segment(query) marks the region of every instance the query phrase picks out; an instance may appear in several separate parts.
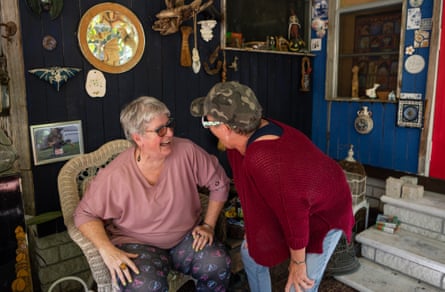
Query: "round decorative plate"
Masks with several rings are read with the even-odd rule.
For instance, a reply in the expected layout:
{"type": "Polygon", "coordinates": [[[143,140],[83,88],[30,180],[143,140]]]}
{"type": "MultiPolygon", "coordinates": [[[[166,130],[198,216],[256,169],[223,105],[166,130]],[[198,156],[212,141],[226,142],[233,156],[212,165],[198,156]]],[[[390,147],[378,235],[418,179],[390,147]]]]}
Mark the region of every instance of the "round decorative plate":
{"type": "Polygon", "coordinates": [[[423,4],[423,0],[410,0],[409,2],[411,7],[419,7],[423,4]]]}
{"type": "Polygon", "coordinates": [[[373,126],[373,119],[368,116],[360,115],[355,119],[354,126],[357,132],[361,134],[367,134],[372,130],[373,126]]]}
{"type": "Polygon", "coordinates": [[[403,116],[405,120],[410,121],[414,121],[417,119],[418,115],[418,107],[417,107],[413,105],[408,105],[410,106],[406,106],[403,110],[403,116]]]}
{"type": "Polygon", "coordinates": [[[425,65],[425,61],[423,57],[419,55],[412,55],[408,57],[405,62],[405,67],[406,71],[412,74],[416,74],[421,72],[424,69],[425,65]]]}

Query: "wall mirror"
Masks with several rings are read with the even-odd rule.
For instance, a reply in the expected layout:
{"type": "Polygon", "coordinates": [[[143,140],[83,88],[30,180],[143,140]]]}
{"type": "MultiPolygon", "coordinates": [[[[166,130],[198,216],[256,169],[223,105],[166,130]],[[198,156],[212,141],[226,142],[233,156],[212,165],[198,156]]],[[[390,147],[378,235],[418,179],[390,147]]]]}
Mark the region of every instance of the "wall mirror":
{"type": "Polygon", "coordinates": [[[280,53],[307,53],[310,39],[310,1],[292,0],[277,0],[273,1],[267,0],[221,0],[221,7],[224,15],[221,30],[221,47],[227,50],[253,50],[261,52],[280,53]],[[287,47],[286,42],[295,37],[295,33],[305,43],[296,50],[291,50],[287,47]],[[294,25],[290,25],[293,21],[294,25]]]}
{"type": "Polygon", "coordinates": [[[337,7],[330,7],[329,11],[330,27],[328,33],[327,83],[326,100],[348,101],[353,100],[372,102],[396,102],[395,96],[399,97],[401,84],[404,36],[405,31],[403,26],[406,8],[403,0],[344,0],[331,2],[337,7]],[[368,97],[367,89],[372,89],[379,84],[375,89],[377,94],[372,98],[368,97]]]}
{"type": "Polygon", "coordinates": [[[145,37],[143,28],[141,23],[135,14],[130,10],[124,6],[114,3],[101,3],[90,8],[81,18],[78,29],[78,42],[83,55],[94,67],[105,72],[112,73],[120,73],[125,72],[131,69],[138,63],[142,56],[145,46],[145,37]]]}

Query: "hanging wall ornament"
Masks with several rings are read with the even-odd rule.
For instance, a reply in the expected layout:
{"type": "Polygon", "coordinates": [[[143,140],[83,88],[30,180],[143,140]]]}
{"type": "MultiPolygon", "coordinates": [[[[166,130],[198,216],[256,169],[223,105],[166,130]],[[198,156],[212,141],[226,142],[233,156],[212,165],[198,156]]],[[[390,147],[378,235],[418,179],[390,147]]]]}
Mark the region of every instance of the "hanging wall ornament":
{"type": "Polygon", "coordinates": [[[82,69],[71,67],[59,67],[55,67],[45,68],[38,68],[29,70],[28,72],[36,76],[40,79],[47,81],[51,85],[59,92],[61,86],[65,84],[68,80],[75,76],[82,69]]]}
{"type": "Polygon", "coordinates": [[[302,58],[301,71],[301,84],[300,91],[307,92],[311,91],[310,90],[310,75],[312,70],[310,61],[309,57],[306,57],[306,56],[302,58]]]}
{"type": "Polygon", "coordinates": [[[369,111],[367,106],[362,106],[360,110],[358,111],[357,112],[357,116],[354,122],[354,126],[357,132],[361,134],[368,134],[373,128],[372,112],[370,110],[369,111]]]}
{"type": "Polygon", "coordinates": [[[104,74],[100,71],[93,69],[88,72],[85,86],[86,90],[90,97],[101,97],[105,96],[106,90],[106,80],[104,74]]]}
{"type": "Polygon", "coordinates": [[[192,61],[189,44],[189,37],[193,30],[193,28],[189,26],[181,26],[180,31],[181,29],[182,41],[182,42],[180,54],[180,65],[184,67],[191,67],[192,65],[192,61]]]}
{"type": "Polygon", "coordinates": [[[42,41],[42,45],[47,51],[51,51],[55,49],[57,45],[57,42],[55,38],[50,35],[46,35],[43,39],[42,41]]]}
{"type": "Polygon", "coordinates": [[[221,71],[223,61],[219,60],[218,59],[220,48],[220,46],[217,46],[215,50],[213,52],[208,58],[209,62],[204,62],[204,69],[206,73],[210,75],[214,75],[221,71]],[[216,61],[216,65],[214,68],[210,68],[210,65],[213,65],[216,61]]]}
{"type": "Polygon", "coordinates": [[[193,14],[193,20],[194,28],[193,26],[194,42],[194,46],[192,50],[192,69],[195,74],[198,74],[200,70],[201,66],[200,58],[197,43],[197,14],[195,11],[193,14]]]}
{"type": "Polygon", "coordinates": [[[200,30],[201,34],[201,37],[207,42],[209,42],[213,37],[213,30],[217,23],[216,20],[202,20],[204,21],[199,21],[198,24],[200,24],[201,28],[200,30]]]}
{"type": "Polygon", "coordinates": [[[326,20],[322,20],[322,19],[318,17],[314,17],[311,24],[312,29],[316,32],[317,37],[322,38],[326,35],[326,31],[328,27],[327,23],[329,22],[326,20]]]}

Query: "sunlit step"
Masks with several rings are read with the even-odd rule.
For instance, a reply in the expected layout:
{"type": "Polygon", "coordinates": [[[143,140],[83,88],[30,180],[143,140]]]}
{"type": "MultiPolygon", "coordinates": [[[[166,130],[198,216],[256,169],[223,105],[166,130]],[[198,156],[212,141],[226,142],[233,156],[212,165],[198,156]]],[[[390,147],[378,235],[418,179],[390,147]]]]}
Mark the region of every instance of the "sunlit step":
{"type": "Polygon", "coordinates": [[[355,273],[339,276],[335,276],[335,279],[361,292],[420,292],[418,291],[427,292],[444,291],[440,289],[419,281],[388,268],[377,264],[364,258],[359,258],[360,267],[355,273]]]}
{"type": "Polygon", "coordinates": [[[441,289],[445,289],[445,244],[440,241],[407,231],[400,229],[393,234],[389,234],[375,229],[371,227],[356,236],[356,241],[361,243],[361,250],[362,256],[376,263],[390,268],[401,273],[429,284],[441,289]]]}

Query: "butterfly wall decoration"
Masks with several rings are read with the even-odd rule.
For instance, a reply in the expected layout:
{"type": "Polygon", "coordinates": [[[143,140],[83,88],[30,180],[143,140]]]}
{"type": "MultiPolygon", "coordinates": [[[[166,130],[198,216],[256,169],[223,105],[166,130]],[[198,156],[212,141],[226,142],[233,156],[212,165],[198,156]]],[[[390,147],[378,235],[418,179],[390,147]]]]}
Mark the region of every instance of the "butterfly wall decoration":
{"type": "Polygon", "coordinates": [[[38,68],[29,70],[28,72],[36,76],[40,79],[44,80],[54,87],[58,91],[60,90],[61,86],[65,84],[68,80],[75,76],[82,69],[71,67],[62,67],[54,66],[56,67],[42,68],[38,68]]]}

